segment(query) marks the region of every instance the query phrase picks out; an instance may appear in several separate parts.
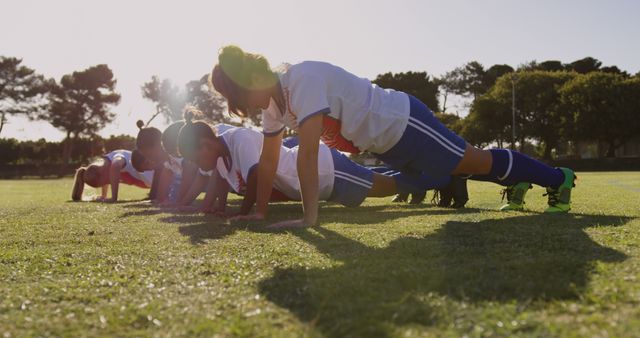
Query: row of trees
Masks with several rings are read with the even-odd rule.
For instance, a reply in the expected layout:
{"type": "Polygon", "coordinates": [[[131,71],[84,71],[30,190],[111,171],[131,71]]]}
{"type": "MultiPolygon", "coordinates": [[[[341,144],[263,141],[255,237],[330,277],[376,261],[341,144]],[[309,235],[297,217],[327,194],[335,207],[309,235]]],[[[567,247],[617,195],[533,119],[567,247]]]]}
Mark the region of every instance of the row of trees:
{"type": "MultiPolygon", "coordinates": [[[[66,134],[62,151],[63,164],[74,159],[73,153],[75,146],[80,147],[89,140],[96,139],[98,132],[115,119],[115,114],[111,109],[120,102],[120,94],[115,91],[116,80],[112,71],[107,65],[101,64],[65,75],[58,81],[46,78],[23,64],[21,59],[0,56],[0,135],[9,116],[21,115],[33,120],[46,121],[66,134]]],[[[231,122],[225,115],[225,106],[223,98],[209,91],[206,74],[199,79],[188,82],[184,88],[180,88],[169,80],[161,80],[156,76],[142,86],[142,96],[156,104],[156,113],[149,116],[148,123],[160,114],[168,122],[182,119],[182,111],[186,105],[195,105],[206,114],[205,118],[217,122],[231,122]]],[[[80,153],[87,152],[79,148],[80,153]]]]}
{"type": "Polygon", "coordinates": [[[440,77],[431,77],[426,72],[386,73],[379,76],[373,81],[380,86],[404,91],[420,99],[430,107],[436,107],[440,119],[452,129],[466,138],[470,143],[483,147],[494,143],[503,148],[505,143],[511,143],[514,106],[517,142],[521,150],[532,143],[537,144],[540,155],[548,159],[552,157],[552,150],[564,144],[575,146],[581,142],[597,142],[607,145],[606,156],[614,156],[615,150],[626,142],[640,135],[640,73],[633,76],[615,66],[603,67],[601,62],[590,57],[566,64],[557,61],[531,62],[520,66],[517,70],[507,65],[493,65],[487,69],[477,61],[470,62],[440,77]],[[469,114],[464,118],[448,113],[447,100],[451,95],[469,99],[469,114]]]}
{"type": "Polygon", "coordinates": [[[32,69],[22,64],[22,59],[7,57],[0,57],[0,133],[9,115],[23,115],[29,118],[47,121],[52,125],[66,134],[63,152],[63,162],[68,163],[71,158],[74,145],[83,137],[93,137],[107,124],[115,120],[115,115],[110,109],[120,102],[120,95],[115,90],[116,81],[112,71],[107,65],[101,64],[65,75],[58,81],[46,78],[38,74],[32,69]]]}
{"type": "Polygon", "coordinates": [[[640,77],[627,77],[620,74],[597,71],[585,74],[562,71],[526,71],[502,76],[488,92],[474,100],[470,114],[460,124],[461,133],[471,142],[482,146],[496,141],[500,145],[511,140],[512,130],[513,91],[516,90],[516,127],[518,142],[522,148],[528,139],[538,141],[544,158],[551,158],[552,149],[557,149],[561,142],[575,145],[582,141],[596,141],[607,145],[606,155],[612,158],[616,149],[634,137],[640,136],[640,77]]]}
{"type": "MultiPolygon", "coordinates": [[[[603,67],[601,61],[589,57],[565,64],[558,61],[530,62],[515,68],[503,63],[486,68],[475,60],[435,78],[424,72],[386,73],[378,76],[373,82],[383,87],[401,90],[417,97],[437,112],[441,120],[472,143],[482,146],[495,143],[501,146],[511,140],[512,104],[517,108],[516,129],[520,148],[533,142],[540,146],[545,157],[550,157],[553,149],[564,143],[576,144],[581,141],[599,141],[608,144],[608,155],[629,139],[640,134],[638,127],[640,106],[638,85],[640,74],[632,76],[615,66],[603,67]],[[469,114],[463,119],[449,107],[452,95],[468,102],[469,114]],[[511,100],[515,91],[516,101],[511,100]]],[[[63,163],[69,163],[75,145],[83,139],[94,138],[103,127],[114,120],[115,116],[111,109],[120,102],[120,94],[115,91],[116,79],[107,65],[99,65],[65,75],[58,81],[48,79],[22,64],[21,59],[0,57],[0,131],[11,114],[47,121],[66,134],[63,151],[63,163]]],[[[180,87],[169,80],[155,76],[141,86],[142,96],[155,104],[156,112],[149,115],[148,123],[157,116],[162,116],[168,122],[180,119],[185,105],[195,105],[213,122],[234,123],[226,112],[224,100],[208,88],[207,74],[180,87]]],[[[248,122],[259,126],[259,118],[248,122]]]]}
{"type": "MultiPolygon", "coordinates": [[[[24,141],[19,141],[10,137],[9,139],[0,139],[0,165],[11,164],[38,165],[43,165],[54,164],[59,165],[68,163],[64,162],[60,156],[63,152],[67,143],[74,140],[66,140],[59,142],[52,142],[44,139],[24,141]]],[[[110,136],[109,138],[103,138],[97,135],[89,138],[82,138],[75,140],[73,156],[69,159],[71,163],[87,163],[96,156],[100,156],[110,151],[118,149],[133,149],[135,146],[135,138],[131,136],[127,135],[110,136]]]]}

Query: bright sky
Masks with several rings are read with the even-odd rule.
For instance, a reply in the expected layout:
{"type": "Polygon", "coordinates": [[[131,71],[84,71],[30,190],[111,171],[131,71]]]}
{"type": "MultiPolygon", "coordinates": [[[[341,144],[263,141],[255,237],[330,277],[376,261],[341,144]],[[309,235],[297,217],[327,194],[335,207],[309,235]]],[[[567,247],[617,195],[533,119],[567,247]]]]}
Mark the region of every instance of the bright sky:
{"type": "MultiPolygon", "coordinates": [[[[2,15],[0,22],[0,55],[22,57],[24,64],[47,76],[59,79],[62,75],[100,63],[109,64],[118,81],[117,89],[122,95],[121,104],[115,108],[118,118],[100,133],[104,136],[115,134],[136,134],[135,121],[139,118],[148,119],[154,109],[152,104],[142,98],[140,86],[154,75],[183,84],[209,72],[216,61],[218,48],[226,44],[236,44],[248,51],[262,53],[274,64],[307,60],[321,60],[336,64],[360,76],[372,78],[383,72],[426,71],[433,75],[440,75],[471,60],[477,60],[487,67],[500,62],[516,66],[527,61],[556,59],[567,63],[588,55],[633,73],[640,71],[640,0],[594,0],[450,0],[446,1],[332,0],[315,1],[293,0],[255,1],[230,0],[224,1],[157,1],[128,0],[92,1],[0,0],[2,15]]],[[[9,116],[9,122],[0,137],[60,140],[63,134],[44,122],[35,123],[9,116]]]]}

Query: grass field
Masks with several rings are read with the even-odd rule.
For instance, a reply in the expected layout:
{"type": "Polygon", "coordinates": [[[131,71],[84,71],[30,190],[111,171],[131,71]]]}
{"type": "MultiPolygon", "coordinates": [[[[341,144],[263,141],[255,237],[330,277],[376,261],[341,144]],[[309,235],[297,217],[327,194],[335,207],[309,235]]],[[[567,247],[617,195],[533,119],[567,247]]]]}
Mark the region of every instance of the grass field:
{"type": "MultiPolygon", "coordinates": [[[[355,336],[368,337],[391,336],[640,336],[640,173],[579,173],[578,187],[574,191],[574,209],[570,215],[541,215],[546,202],[542,187],[530,191],[527,201],[531,212],[500,213],[495,211],[500,204],[499,186],[470,181],[470,202],[465,210],[442,209],[425,204],[418,206],[392,204],[389,198],[368,200],[365,205],[354,210],[324,203],[321,208],[321,227],[288,231],[265,231],[260,224],[231,224],[211,216],[166,213],[140,202],[124,202],[112,205],[69,202],[71,179],[0,181],[0,336],[216,336],[355,336]]],[[[300,213],[298,204],[278,204],[270,209],[274,221],[291,217],[300,213]]],[[[140,189],[126,187],[121,193],[121,200],[140,200],[146,193],[140,189]]]]}

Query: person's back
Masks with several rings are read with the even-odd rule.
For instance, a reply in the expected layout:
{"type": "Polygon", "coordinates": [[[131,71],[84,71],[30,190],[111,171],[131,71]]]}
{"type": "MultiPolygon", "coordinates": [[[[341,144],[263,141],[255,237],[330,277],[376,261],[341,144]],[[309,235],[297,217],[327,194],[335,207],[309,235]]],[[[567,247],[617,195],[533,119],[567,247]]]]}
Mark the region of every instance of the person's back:
{"type": "MultiPolygon", "coordinates": [[[[224,177],[228,179],[231,186],[234,190],[242,190],[241,186],[246,183],[249,172],[258,163],[263,140],[263,135],[258,131],[247,128],[235,128],[218,136],[223,139],[229,150],[231,158],[231,163],[224,164],[224,160],[218,162],[218,171],[224,177]]],[[[274,187],[292,199],[301,200],[297,164],[298,147],[289,148],[282,146],[280,150],[280,155],[274,187]]],[[[321,196],[326,199],[331,193],[333,181],[333,162],[329,148],[321,143],[319,152],[318,171],[321,196]]]]}

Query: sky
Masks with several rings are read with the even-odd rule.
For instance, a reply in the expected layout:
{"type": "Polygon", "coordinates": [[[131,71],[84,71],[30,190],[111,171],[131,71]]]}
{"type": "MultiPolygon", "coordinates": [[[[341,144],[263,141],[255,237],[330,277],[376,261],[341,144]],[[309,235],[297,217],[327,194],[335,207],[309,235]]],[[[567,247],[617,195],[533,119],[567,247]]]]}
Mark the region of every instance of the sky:
{"type": "MultiPolygon", "coordinates": [[[[219,48],[233,43],[247,51],[263,54],[274,66],[284,62],[294,63],[306,60],[326,61],[342,67],[357,75],[371,79],[384,72],[426,71],[431,75],[439,76],[474,59],[487,67],[496,64],[508,64],[515,67],[529,61],[559,60],[568,63],[589,55],[634,74],[640,71],[640,0],[528,0],[450,0],[446,1],[332,0],[315,1],[295,0],[252,1],[235,0],[181,1],[112,0],[108,1],[65,1],[0,0],[0,55],[23,58],[23,64],[46,76],[59,80],[62,75],[103,63],[109,64],[117,80],[117,90],[122,96],[120,104],[112,109],[118,114],[116,120],[99,133],[103,136],[118,134],[136,135],[135,120],[147,120],[155,109],[152,103],[142,98],[140,86],[154,75],[170,79],[180,85],[208,73],[216,62],[219,48]]],[[[45,122],[31,122],[21,118],[11,117],[0,138],[61,140],[64,135],[45,122]]],[[[155,126],[164,127],[163,119],[156,119],[155,126]]]]}

